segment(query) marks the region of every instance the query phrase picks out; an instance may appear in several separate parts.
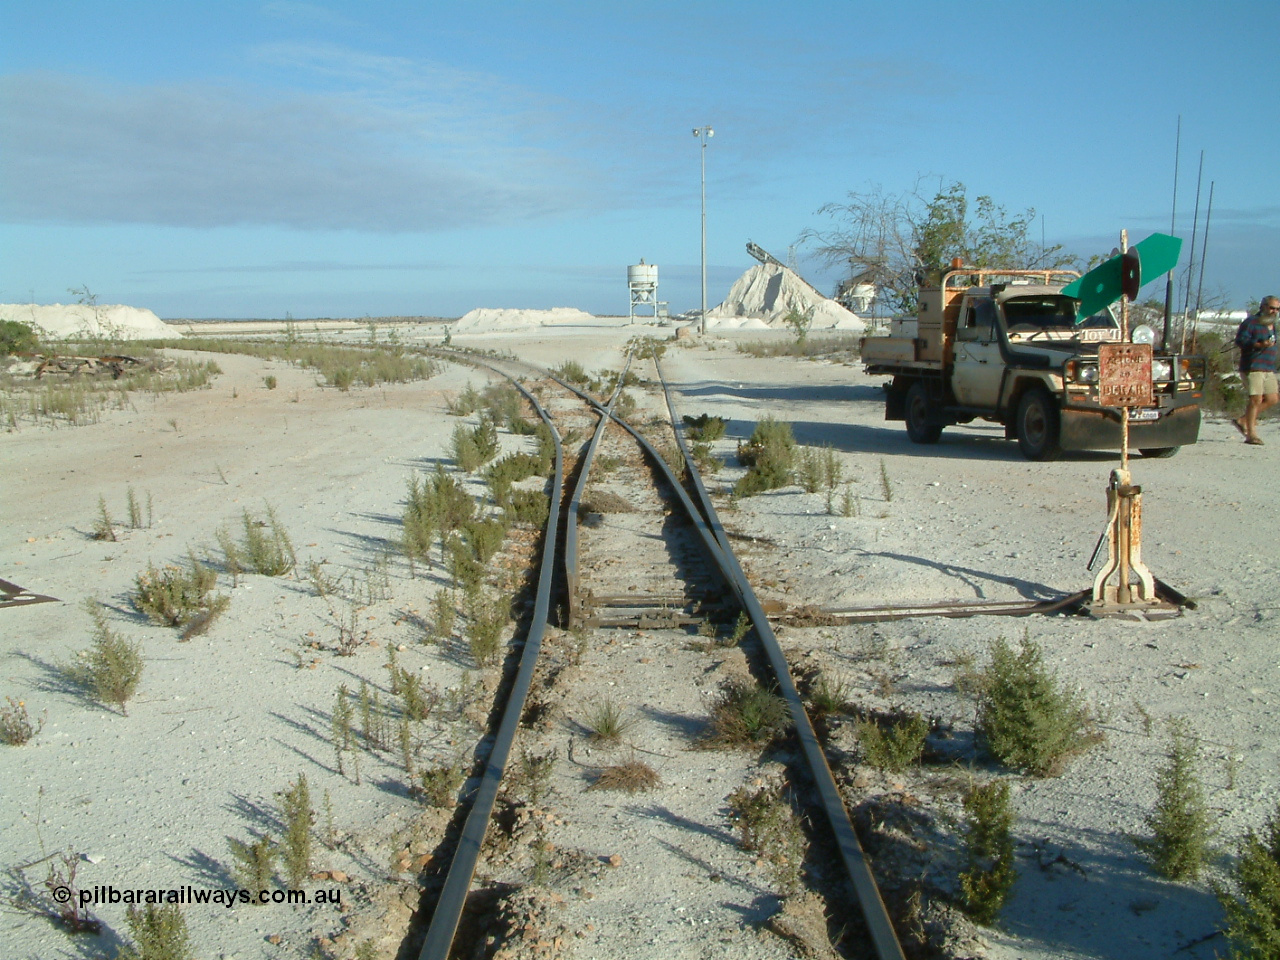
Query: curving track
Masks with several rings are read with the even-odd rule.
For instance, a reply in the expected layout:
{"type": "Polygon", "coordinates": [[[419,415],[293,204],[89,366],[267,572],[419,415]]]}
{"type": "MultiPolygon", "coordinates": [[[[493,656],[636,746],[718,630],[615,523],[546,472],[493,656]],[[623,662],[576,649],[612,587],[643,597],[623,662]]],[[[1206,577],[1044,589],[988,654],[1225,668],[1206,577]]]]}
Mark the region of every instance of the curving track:
{"type": "MultiPolygon", "coordinates": [[[[522,364],[451,354],[450,359],[479,364],[513,380],[557,438],[549,522],[543,536],[533,612],[514,673],[486,761],[440,893],[434,900],[429,926],[419,955],[422,960],[443,960],[457,953],[454,942],[492,820],[501,785],[521,727],[529,727],[531,688],[551,688],[558,672],[538,669],[553,605],[553,589],[561,577],[566,587],[565,609],[570,618],[604,620],[599,607],[628,603],[619,594],[636,596],[631,613],[639,626],[656,604],[666,608],[673,627],[705,616],[721,596],[748,616],[758,645],[757,661],[768,668],[768,681],[786,702],[803,765],[803,774],[826,823],[815,825],[815,836],[823,838],[848,878],[865,926],[866,952],[883,960],[904,956],[818,739],[770,624],[736,557],[679,430],[673,434],[687,466],[688,489],[644,433],[612,413],[617,389],[607,405],[559,380],[560,386],[575,393],[600,419],[577,462],[577,483],[566,496],[566,461],[552,415],[516,378],[522,376],[551,377],[546,372],[522,364]],[[661,486],[634,498],[650,497],[649,516],[664,515],[661,533],[637,531],[624,556],[602,558],[582,549],[579,532],[580,508],[597,452],[606,444],[616,447],[618,427],[631,435],[661,486]],[[685,583],[683,592],[669,587],[672,582],[685,583]]],[[[676,653],[655,651],[628,666],[628,684],[665,665],[652,662],[676,653]]],[[[651,359],[664,392],[671,423],[680,423],[655,354],[651,359]]],[[[665,818],[677,828],[688,828],[688,818],[676,813],[665,818]]],[[[569,763],[580,764],[571,737],[567,750],[569,763]]],[[[629,518],[611,523],[619,529],[632,524],[629,518]]],[[[676,855],[691,856],[683,847],[676,855]]]]}

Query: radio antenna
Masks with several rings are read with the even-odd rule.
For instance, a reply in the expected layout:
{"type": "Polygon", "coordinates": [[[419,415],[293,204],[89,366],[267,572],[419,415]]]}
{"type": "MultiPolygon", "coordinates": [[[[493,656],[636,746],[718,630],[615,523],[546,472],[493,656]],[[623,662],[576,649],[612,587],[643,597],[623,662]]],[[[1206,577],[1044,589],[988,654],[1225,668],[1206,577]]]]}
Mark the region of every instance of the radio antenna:
{"type": "MultiPolygon", "coordinates": [[[[1168,273],[1166,279],[1166,293],[1164,309],[1162,347],[1167,350],[1170,338],[1172,306],[1174,291],[1174,275],[1175,265],[1168,273]]],[[[1181,114],[1177,119],[1177,129],[1175,147],[1175,160],[1170,235],[1176,236],[1176,216],[1180,153],[1181,114]]]]}

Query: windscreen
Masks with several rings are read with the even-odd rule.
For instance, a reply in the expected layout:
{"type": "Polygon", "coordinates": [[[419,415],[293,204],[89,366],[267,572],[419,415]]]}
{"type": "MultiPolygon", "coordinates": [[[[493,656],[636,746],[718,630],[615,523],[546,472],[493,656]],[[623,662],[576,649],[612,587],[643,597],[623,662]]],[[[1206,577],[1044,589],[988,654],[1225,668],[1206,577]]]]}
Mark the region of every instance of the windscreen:
{"type": "Polygon", "coordinates": [[[1038,296],[1016,297],[1005,300],[1003,306],[1007,325],[1010,330],[1020,326],[1035,329],[1058,328],[1071,328],[1075,326],[1077,302],[1070,297],[1054,295],[1036,295],[1038,296]]]}

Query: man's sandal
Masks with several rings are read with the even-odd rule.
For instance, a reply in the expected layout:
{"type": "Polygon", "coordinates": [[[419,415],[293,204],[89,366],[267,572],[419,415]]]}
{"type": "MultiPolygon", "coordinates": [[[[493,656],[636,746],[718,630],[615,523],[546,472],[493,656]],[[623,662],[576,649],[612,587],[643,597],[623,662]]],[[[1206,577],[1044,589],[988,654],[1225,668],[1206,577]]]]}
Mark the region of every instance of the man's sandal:
{"type": "Polygon", "coordinates": [[[1248,439],[1248,434],[1244,425],[1240,419],[1233,419],[1231,422],[1240,433],[1248,439]]]}

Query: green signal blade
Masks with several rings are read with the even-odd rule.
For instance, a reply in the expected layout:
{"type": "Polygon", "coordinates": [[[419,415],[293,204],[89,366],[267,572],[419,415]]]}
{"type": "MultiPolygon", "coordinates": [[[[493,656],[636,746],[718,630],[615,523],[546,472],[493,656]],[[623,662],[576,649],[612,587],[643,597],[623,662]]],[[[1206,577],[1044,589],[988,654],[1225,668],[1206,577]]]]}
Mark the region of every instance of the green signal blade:
{"type": "MultiPolygon", "coordinates": [[[[1063,288],[1063,294],[1080,300],[1077,316],[1077,321],[1098,312],[1122,297],[1121,276],[1122,257],[1116,255],[1063,288]]],[[[1180,238],[1157,233],[1151,235],[1136,245],[1142,267],[1143,284],[1173,269],[1177,263],[1182,243],[1180,238]]]]}

